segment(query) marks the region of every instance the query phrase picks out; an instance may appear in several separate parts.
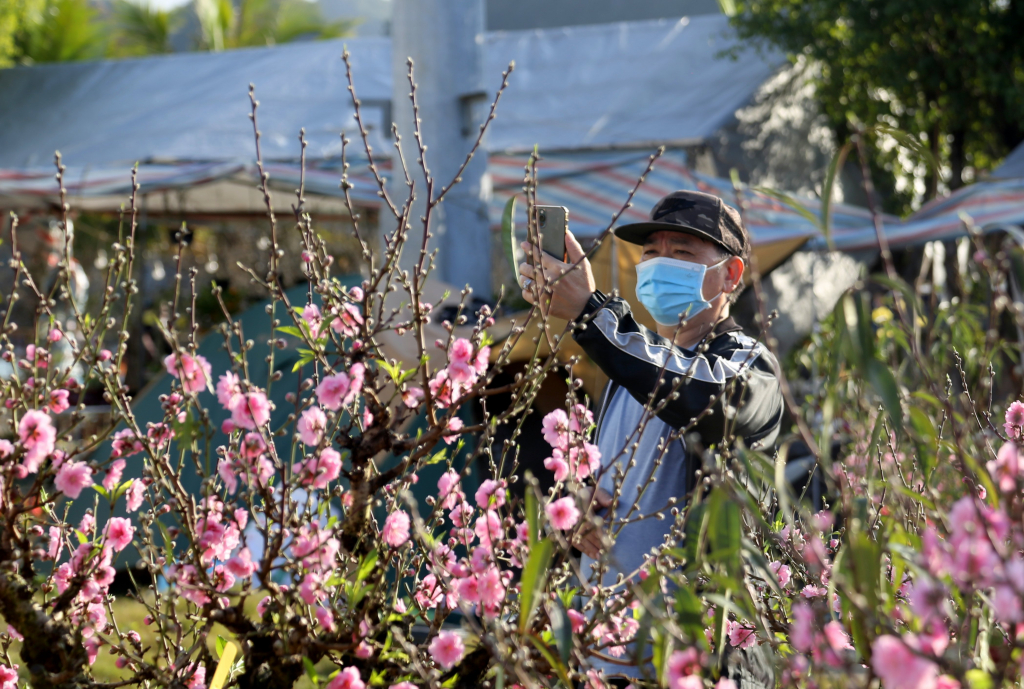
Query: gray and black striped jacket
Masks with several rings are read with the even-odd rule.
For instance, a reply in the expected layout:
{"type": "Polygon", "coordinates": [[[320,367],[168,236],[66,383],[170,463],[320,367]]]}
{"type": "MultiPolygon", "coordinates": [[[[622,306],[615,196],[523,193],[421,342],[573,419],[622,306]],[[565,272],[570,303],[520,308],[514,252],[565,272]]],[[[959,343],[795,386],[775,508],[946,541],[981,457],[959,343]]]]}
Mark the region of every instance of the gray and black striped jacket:
{"type": "Polygon", "coordinates": [[[731,437],[743,438],[747,446],[754,449],[769,448],[778,435],[784,408],[776,361],[764,345],[743,333],[732,319],[726,319],[717,326],[705,350],[700,353],[681,348],[637,322],[626,300],[594,292],[578,320],[590,319],[589,324],[574,331],[574,339],[610,379],[602,407],[606,406],[615,387],[622,387],[643,406],[654,392],[656,404],[669,398],[657,415],[669,426],[681,429],[711,405],[712,412],[701,417],[691,431],[698,433],[704,446],[721,443],[727,431],[731,437]],[[675,398],[670,397],[674,389],[679,393],[675,398]]]}

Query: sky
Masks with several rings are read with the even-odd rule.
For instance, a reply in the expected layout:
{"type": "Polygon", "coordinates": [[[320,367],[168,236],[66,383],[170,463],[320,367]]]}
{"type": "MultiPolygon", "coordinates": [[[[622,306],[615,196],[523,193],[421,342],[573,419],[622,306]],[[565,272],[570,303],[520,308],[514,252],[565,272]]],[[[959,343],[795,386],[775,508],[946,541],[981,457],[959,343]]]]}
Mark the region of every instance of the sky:
{"type": "Polygon", "coordinates": [[[185,4],[190,0],[149,0],[151,5],[155,8],[166,10],[173,9],[185,4]]]}

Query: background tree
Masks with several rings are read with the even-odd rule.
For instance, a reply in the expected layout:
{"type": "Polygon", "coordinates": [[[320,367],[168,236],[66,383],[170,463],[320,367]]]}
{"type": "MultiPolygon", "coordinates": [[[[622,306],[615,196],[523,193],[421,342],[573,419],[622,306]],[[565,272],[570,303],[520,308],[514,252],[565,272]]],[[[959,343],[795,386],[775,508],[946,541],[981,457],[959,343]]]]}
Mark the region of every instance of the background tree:
{"type": "Polygon", "coordinates": [[[912,160],[891,141],[879,140],[872,164],[890,210],[905,213],[922,200],[933,199],[943,186],[954,190],[995,166],[1024,136],[1024,45],[1019,38],[1024,28],[1024,4],[1018,0],[744,0],[727,6],[740,37],[760,43],[762,47],[782,49],[794,59],[802,56],[814,63],[818,98],[840,141],[851,135],[851,120],[869,125],[882,124],[902,129],[926,144],[939,164],[938,175],[919,161],[912,160]]]}
{"type": "Polygon", "coordinates": [[[199,43],[200,49],[211,50],[269,45],[288,42],[302,38],[329,39],[347,35],[355,25],[355,21],[343,20],[329,23],[323,16],[319,6],[306,0],[243,0],[233,3],[228,0],[194,0],[193,6],[201,28],[199,43]]]}
{"type": "Polygon", "coordinates": [[[92,0],[0,0],[0,67],[21,63],[59,62],[108,57],[130,57],[168,53],[177,50],[212,50],[271,45],[299,40],[317,40],[341,37],[349,33],[357,22],[349,20],[330,22],[323,17],[319,4],[303,0],[197,0],[170,11],[157,9],[144,0],[114,0],[113,4],[101,4],[92,0]]]}
{"type": "Polygon", "coordinates": [[[103,56],[105,41],[102,21],[98,10],[87,0],[46,0],[27,9],[16,39],[16,54],[22,62],[62,62],[97,58],[103,56]]]}
{"type": "Polygon", "coordinates": [[[122,56],[160,54],[174,52],[171,40],[172,34],[181,19],[181,14],[155,8],[150,5],[126,0],[117,0],[114,6],[114,21],[116,29],[110,52],[112,56],[122,56]]]}

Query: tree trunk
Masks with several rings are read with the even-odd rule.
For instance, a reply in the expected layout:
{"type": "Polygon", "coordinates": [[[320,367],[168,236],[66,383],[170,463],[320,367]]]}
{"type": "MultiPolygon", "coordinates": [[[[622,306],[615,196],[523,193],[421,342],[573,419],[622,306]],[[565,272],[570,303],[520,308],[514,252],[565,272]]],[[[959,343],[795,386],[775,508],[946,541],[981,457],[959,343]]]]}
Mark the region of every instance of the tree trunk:
{"type": "Polygon", "coordinates": [[[932,158],[936,165],[935,169],[929,168],[925,178],[926,189],[925,190],[925,202],[932,200],[937,197],[940,170],[938,168],[940,157],[941,148],[940,143],[941,132],[939,124],[935,123],[931,128],[928,135],[930,151],[932,155],[932,158]]]}
{"type": "Polygon", "coordinates": [[[952,138],[950,156],[950,165],[951,169],[950,190],[956,190],[964,185],[963,177],[963,173],[966,162],[966,154],[965,147],[966,131],[960,127],[951,131],[952,138]]]}

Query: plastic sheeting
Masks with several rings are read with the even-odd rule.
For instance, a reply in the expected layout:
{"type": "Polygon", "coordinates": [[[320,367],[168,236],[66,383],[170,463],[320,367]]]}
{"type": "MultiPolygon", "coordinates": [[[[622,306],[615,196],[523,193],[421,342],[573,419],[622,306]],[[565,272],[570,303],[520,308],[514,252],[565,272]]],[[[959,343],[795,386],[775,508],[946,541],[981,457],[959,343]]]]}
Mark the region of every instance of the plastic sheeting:
{"type": "Polygon", "coordinates": [[[1020,178],[1024,178],[1024,143],[1022,143],[1010,153],[1000,166],[992,173],[992,177],[1000,179],[1020,178]]]}
{"type": "MultiPolygon", "coordinates": [[[[341,53],[347,44],[352,57],[355,82],[376,151],[390,153],[389,124],[382,127],[392,94],[391,44],[388,38],[357,38],[211,53],[187,53],[137,59],[47,65],[0,70],[0,168],[46,167],[60,149],[68,166],[129,165],[138,162],[251,161],[255,156],[247,88],[253,82],[261,106],[258,113],[264,160],[297,160],[299,128],[306,127],[309,160],[336,158],[340,152],[339,132],[356,133],[341,53]]],[[[525,148],[561,149],[707,138],[749,98],[783,58],[768,61],[747,50],[736,60],[719,54],[732,46],[726,17],[718,15],[671,21],[649,21],[576,28],[485,34],[484,92],[489,99],[499,84],[501,72],[513,58],[517,65],[486,144],[490,150],[525,148]]]]}
{"type": "MultiPolygon", "coordinates": [[[[60,150],[68,166],[128,165],[135,162],[250,161],[256,158],[248,95],[248,84],[255,83],[264,160],[296,160],[299,155],[298,133],[304,126],[309,144],[307,154],[311,159],[336,157],[340,152],[340,131],[356,131],[341,57],[344,41],[325,41],[211,53],[185,53],[137,59],[47,65],[0,70],[0,168],[31,168],[49,166],[55,150],[60,150]]],[[[378,121],[382,108],[369,108],[369,101],[391,99],[390,40],[378,38],[349,40],[357,90],[367,107],[367,115],[378,121]]]]}
{"type": "Polygon", "coordinates": [[[776,54],[763,57],[750,49],[740,51],[735,60],[722,53],[737,46],[725,15],[711,15],[675,20],[660,20],[536,31],[502,32],[487,34],[484,75],[498,75],[512,59],[517,64],[486,145],[492,151],[527,150],[537,143],[542,151],[634,144],[638,142],[700,141],[710,136],[728,120],[786,58],[776,54]]]}

